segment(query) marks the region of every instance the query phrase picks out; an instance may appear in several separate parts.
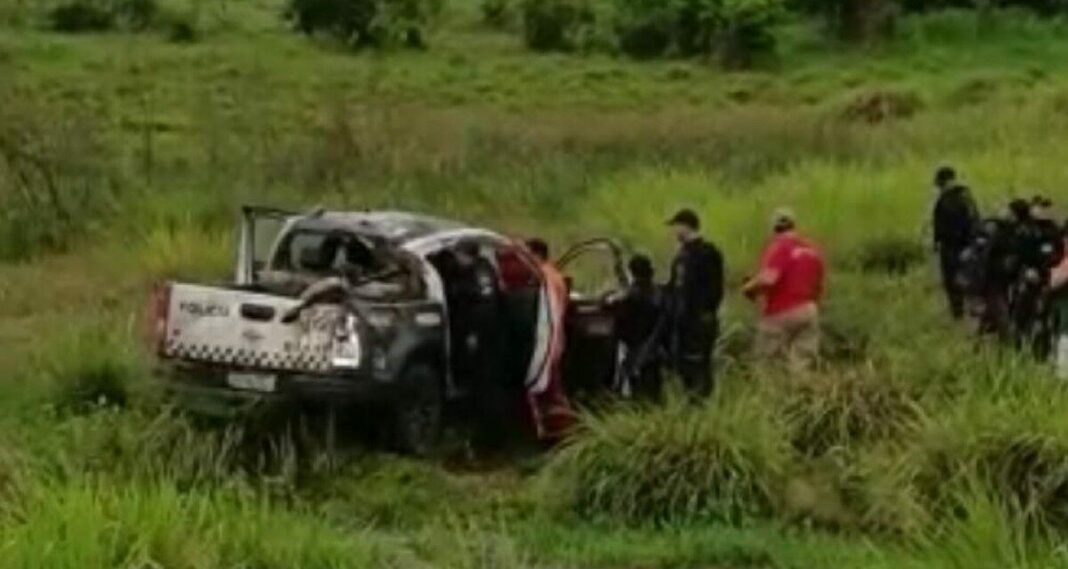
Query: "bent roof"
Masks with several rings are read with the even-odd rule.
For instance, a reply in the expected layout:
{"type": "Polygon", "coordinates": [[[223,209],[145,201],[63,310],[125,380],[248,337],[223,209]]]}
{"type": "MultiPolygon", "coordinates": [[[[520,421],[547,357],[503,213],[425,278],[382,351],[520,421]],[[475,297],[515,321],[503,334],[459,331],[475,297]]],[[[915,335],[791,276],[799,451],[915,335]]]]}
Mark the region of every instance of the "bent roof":
{"type": "Polygon", "coordinates": [[[413,240],[425,238],[438,234],[450,232],[470,227],[459,222],[416,213],[396,211],[377,211],[349,212],[330,211],[302,218],[295,223],[296,227],[319,230],[346,230],[357,234],[380,238],[394,245],[402,245],[413,240]]]}

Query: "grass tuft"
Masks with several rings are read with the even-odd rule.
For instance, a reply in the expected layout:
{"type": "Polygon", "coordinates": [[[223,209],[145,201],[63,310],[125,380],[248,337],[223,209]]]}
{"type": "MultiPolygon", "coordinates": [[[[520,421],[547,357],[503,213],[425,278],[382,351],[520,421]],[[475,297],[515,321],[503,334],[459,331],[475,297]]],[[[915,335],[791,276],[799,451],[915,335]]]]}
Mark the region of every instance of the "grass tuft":
{"type": "Polygon", "coordinates": [[[699,521],[737,521],[768,514],[791,457],[785,425],[749,391],[724,396],[708,406],[690,405],[678,399],[656,409],[635,408],[604,415],[586,415],[579,435],[553,458],[546,471],[547,478],[564,499],[564,506],[582,518],[596,521],[638,524],[657,524],[699,521]]]}

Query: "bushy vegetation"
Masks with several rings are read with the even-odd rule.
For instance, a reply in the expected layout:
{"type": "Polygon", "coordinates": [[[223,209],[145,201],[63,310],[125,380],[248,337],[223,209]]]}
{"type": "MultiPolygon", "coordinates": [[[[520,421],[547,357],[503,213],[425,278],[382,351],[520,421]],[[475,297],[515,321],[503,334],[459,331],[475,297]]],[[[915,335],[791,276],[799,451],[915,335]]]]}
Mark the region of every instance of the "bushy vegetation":
{"type": "Polygon", "coordinates": [[[347,46],[354,48],[397,46],[421,48],[426,46],[427,26],[439,7],[435,0],[290,0],[285,14],[296,29],[307,35],[319,33],[325,34],[347,46]]]}
{"type": "Polygon", "coordinates": [[[856,264],[861,271],[872,273],[880,272],[893,275],[902,275],[923,264],[926,259],[926,250],[916,239],[889,236],[878,238],[874,238],[861,244],[856,254],[856,264]]]}
{"type": "Polygon", "coordinates": [[[718,56],[727,66],[744,67],[752,64],[755,58],[773,52],[775,45],[773,27],[785,13],[783,3],[775,0],[682,0],[671,2],[660,2],[641,0],[617,0],[614,5],[614,26],[620,49],[623,53],[640,58],[659,57],[670,54],[685,56],[718,56]]]}
{"type": "Polygon", "coordinates": [[[585,47],[590,37],[596,29],[596,17],[591,3],[586,0],[524,0],[522,6],[523,30],[525,43],[530,49],[543,52],[552,51],[571,51],[585,47]]]}
{"type": "Polygon", "coordinates": [[[95,220],[110,210],[120,184],[108,165],[110,153],[95,121],[79,110],[45,106],[24,97],[0,94],[0,225],[0,259],[15,260],[27,258],[44,251],[61,250],[86,233],[95,220]]]}
{"type": "Polygon", "coordinates": [[[548,471],[552,493],[563,493],[566,505],[581,517],[595,521],[661,524],[712,520],[734,522],[769,513],[778,488],[786,474],[790,457],[783,426],[765,407],[748,398],[737,398],[709,408],[694,408],[678,400],[661,409],[619,411],[600,417],[588,417],[574,441],[556,456],[548,471]]]}

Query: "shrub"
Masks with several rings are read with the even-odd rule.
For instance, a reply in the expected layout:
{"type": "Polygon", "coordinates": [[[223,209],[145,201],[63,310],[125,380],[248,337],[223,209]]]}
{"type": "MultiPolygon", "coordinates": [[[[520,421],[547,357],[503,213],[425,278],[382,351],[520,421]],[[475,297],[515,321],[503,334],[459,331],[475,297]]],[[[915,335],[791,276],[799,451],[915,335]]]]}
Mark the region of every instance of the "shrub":
{"type": "Polygon", "coordinates": [[[759,58],[774,51],[775,41],[772,29],[784,11],[783,0],[675,0],[666,2],[661,0],[615,0],[615,30],[620,50],[633,57],[642,58],[658,57],[671,53],[682,56],[715,55],[728,67],[749,67],[759,58]]]}
{"type": "Polygon", "coordinates": [[[583,35],[589,33],[596,20],[592,7],[584,0],[525,0],[522,7],[524,40],[528,48],[537,51],[570,51],[583,46],[583,35]]]}
{"type": "Polygon", "coordinates": [[[871,239],[863,243],[855,254],[855,264],[862,271],[866,273],[882,273],[894,275],[901,275],[922,264],[926,261],[926,249],[914,239],[890,236],[871,239]]]}
{"type": "Polygon", "coordinates": [[[676,401],[654,409],[629,409],[605,415],[584,417],[581,429],[567,446],[553,457],[544,475],[554,495],[563,496],[564,506],[582,518],[636,524],[721,520],[735,521],[769,513],[790,459],[789,442],[783,425],[758,397],[731,395],[713,405],[699,407],[676,401]]]}
{"type": "Polygon", "coordinates": [[[776,42],[772,29],[783,13],[784,5],[782,0],[723,0],[719,28],[715,35],[717,39],[715,49],[722,64],[729,68],[749,68],[760,58],[774,53],[776,42]]]}
{"type": "Polygon", "coordinates": [[[117,28],[139,31],[147,29],[153,26],[159,14],[159,8],[156,0],[73,0],[68,3],[56,6],[49,15],[52,28],[57,31],[75,33],[101,31],[117,28]]]}
{"type": "Polygon", "coordinates": [[[101,3],[90,0],[76,0],[70,3],[58,6],[52,10],[49,16],[52,29],[56,31],[73,33],[101,31],[110,29],[115,26],[114,14],[101,3]]]}
{"type": "Polygon", "coordinates": [[[188,16],[175,16],[169,19],[166,30],[168,40],[174,43],[179,43],[183,44],[196,42],[199,37],[200,33],[196,23],[192,17],[188,16]]]}
{"type": "Polygon", "coordinates": [[[826,21],[828,29],[832,35],[839,39],[854,42],[864,42],[891,35],[895,27],[900,6],[897,0],[800,0],[795,3],[798,7],[819,15],[826,21]]]}
{"type": "Polygon", "coordinates": [[[512,17],[512,5],[510,0],[482,0],[480,7],[483,23],[489,27],[499,29],[509,27],[512,17]]]}
{"type": "Polygon", "coordinates": [[[156,21],[159,12],[159,8],[156,0],[118,0],[114,4],[112,9],[117,19],[121,21],[124,27],[133,30],[144,30],[150,28],[156,21]]]}
{"type": "Polygon", "coordinates": [[[418,48],[425,47],[426,28],[439,6],[436,0],[290,0],[285,13],[296,29],[306,34],[324,33],[352,48],[384,47],[396,45],[418,48]]]}
{"type": "MultiPolygon", "coordinates": [[[[691,33],[697,35],[704,26],[702,17],[698,12],[687,7],[680,8],[680,4],[659,0],[615,0],[615,27],[619,45],[622,52],[633,57],[642,58],[658,57],[666,54],[676,42],[683,23],[680,16],[688,16],[686,24],[694,29],[691,33]]],[[[701,43],[697,39],[693,38],[693,43],[701,43]]]]}

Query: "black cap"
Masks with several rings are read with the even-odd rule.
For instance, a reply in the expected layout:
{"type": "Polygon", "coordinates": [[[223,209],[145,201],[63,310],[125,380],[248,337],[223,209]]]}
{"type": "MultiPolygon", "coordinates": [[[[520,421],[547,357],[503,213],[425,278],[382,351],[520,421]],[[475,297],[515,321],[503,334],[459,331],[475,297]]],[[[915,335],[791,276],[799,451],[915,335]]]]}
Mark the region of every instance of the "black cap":
{"type": "Polygon", "coordinates": [[[935,174],[935,183],[939,185],[943,185],[956,180],[957,175],[955,169],[947,165],[945,165],[938,168],[935,174]]]}
{"type": "Polygon", "coordinates": [[[700,220],[697,214],[692,209],[684,208],[676,213],[673,217],[668,220],[668,225],[682,225],[690,228],[694,230],[700,229],[700,220]]]}

